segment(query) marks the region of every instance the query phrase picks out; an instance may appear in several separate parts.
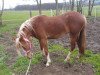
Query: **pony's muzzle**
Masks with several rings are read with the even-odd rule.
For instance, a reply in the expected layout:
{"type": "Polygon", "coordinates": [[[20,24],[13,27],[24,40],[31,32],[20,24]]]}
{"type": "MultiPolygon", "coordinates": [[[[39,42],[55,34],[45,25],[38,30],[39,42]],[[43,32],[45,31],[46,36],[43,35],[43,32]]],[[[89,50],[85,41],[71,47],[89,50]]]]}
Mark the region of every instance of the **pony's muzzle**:
{"type": "Polygon", "coordinates": [[[30,50],[28,53],[27,51],[27,58],[31,59],[33,54],[30,50]]]}

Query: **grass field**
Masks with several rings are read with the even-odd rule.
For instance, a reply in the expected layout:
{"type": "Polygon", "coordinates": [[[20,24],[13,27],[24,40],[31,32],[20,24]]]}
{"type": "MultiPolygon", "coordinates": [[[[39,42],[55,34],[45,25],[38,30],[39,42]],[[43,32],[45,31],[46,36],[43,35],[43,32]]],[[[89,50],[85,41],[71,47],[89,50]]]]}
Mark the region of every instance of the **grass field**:
{"type": "MultiPolygon", "coordinates": [[[[25,20],[29,18],[29,11],[5,11],[3,15],[3,21],[4,19],[3,26],[0,26],[0,38],[3,38],[2,34],[4,33],[8,33],[11,36],[16,35],[16,29],[19,28],[20,24],[25,21],[25,20]]],[[[0,45],[0,75],[12,75],[14,71],[15,72],[25,72],[26,70],[27,64],[28,66],[29,60],[27,58],[23,57],[19,57],[16,62],[17,63],[13,63],[12,68],[13,68],[13,72],[12,69],[9,69],[5,62],[6,60],[7,58],[8,60],[8,55],[5,50],[6,49],[4,45],[0,45]]],[[[93,65],[93,67],[95,71],[95,75],[100,75],[100,54],[93,54],[92,51],[88,50],[87,49],[86,54],[81,60],[78,61],[81,63],[87,63],[93,65]]],[[[57,45],[54,45],[50,47],[49,50],[51,53],[54,52],[58,51],[59,50],[63,50],[63,53],[66,54],[68,53],[68,50],[65,50],[65,48],[61,46],[57,45]]],[[[42,56],[40,52],[36,53],[33,57],[32,62],[32,64],[38,64],[41,60],[42,56]]],[[[97,16],[100,16],[100,6],[95,6],[93,10],[93,17],[95,14],[95,9],[97,12],[96,11],[97,16]]],[[[78,51],[76,51],[78,50],[74,51],[72,56],[70,57],[72,57],[71,62],[74,63],[73,60],[76,55],[77,55],[78,51]]],[[[45,14],[49,16],[50,16],[50,11],[43,11],[43,14],[45,14]]],[[[32,14],[33,16],[38,15],[38,11],[32,11],[32,14]]],[[[84,9],[84,14],[87,15],[87,12],[86,14],[87,10],[86,11],[87,7],[82,8],[84,9]]],[[[62,59],[60,60],[57,61],[59,62],[65,62],[62,59]]]]}
{"type": "MultiPolygon", "coordinates": [[[[17,20],[15,19],[19,20],[23,19],[24,20],[29,18],[30,16],[29,15],[29,11],[5,11],[3,15],[3,20],[17,20]]],[[[92,16],[98,16],[96,17],[100,16],[100,6],[94,6],[92,14],[92,16]]],[[[49,10],[43,10],[42,13],[43,14],[50,16],[51,16],[51,11],[49,10]]],[[[84,13],[87,17],[88,10],[88,7],[83,7],[83,15],[84,13]]],[[[32,16],[34,16],[38,15],[38,11],[32,11],[32,16]]]]}

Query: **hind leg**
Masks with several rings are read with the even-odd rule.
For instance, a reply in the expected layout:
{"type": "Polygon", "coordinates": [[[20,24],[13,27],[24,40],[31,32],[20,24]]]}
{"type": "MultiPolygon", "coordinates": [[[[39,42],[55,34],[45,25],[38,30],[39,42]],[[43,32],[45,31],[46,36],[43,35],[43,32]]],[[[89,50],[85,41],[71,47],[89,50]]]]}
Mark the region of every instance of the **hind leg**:
{"type": "Polygon", "coordinates": [[[77,43],[79,50],[79,54],[77,58],[78,58],[84,55],[86,43],[85,36],[85,31],[84,33],[80,35],[79,40],[78,38],[77,43]]]}
{"type": "Polygon", "coordinates": [[[78,58],[79,58],[84,55],[85,46],[84,43],[80,43],[79,39],[77,42],[77,44],[79,49],[79,53],[77,57],[78,58]]]}
{"type": "Polygon", "coordinates": [[[70,38],[71,44],[71,48],[65,60],[66,61],[70,61],[70,57],[72,52],[75,48],[77,37],[76,35],[72,35],[70,38]]]}
{"type": "Polygon", "coordinates": [[[47,59],[46,67],[50,65],[49,64],[51,63],[51,61],[48,50],[47,43],[47,39],[40,39],[40,46],[43,52],[47,59]]]}

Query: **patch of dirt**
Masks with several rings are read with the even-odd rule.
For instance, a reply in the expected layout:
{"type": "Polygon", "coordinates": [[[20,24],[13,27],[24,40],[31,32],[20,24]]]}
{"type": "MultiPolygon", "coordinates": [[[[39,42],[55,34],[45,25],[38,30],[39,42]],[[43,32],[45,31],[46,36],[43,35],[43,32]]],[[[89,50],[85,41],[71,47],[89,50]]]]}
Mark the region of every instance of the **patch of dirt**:
{"type": "Polygon", "coordinates": [[[88,64],[78,63],[78,61],[75,61],[74,64],[60,62],[59,63],[57,59],[59,59],[59,57],[63,57],[62,59],[64,60],[64,58],[65,57],[61,55],[63,54],[59,54],[58,56],[58,53],[51,53],[51,56],[50,54],[52,61],[52,62],[50,66],[49,67],[45,67],[45,63],[46,63],[45,59],[41,59],[43,60],[38,64],[36,65],[32,65],[31,69],[30,70],[29,75],[94,75],[94,72],[91,65],[88,64]]]}
{"type": "Polygon", "coordinates": [[[29,75],[94,75],[94,73],[91,66],[87,64],[79,65],[81,64],[76,64],[69,66],[69,64],[64,65],[64,63],[54,63],[48,67],[45,67],[45,65],[43,62],[40,64],[32,66],[31,71],[30,69],[29,75]]]}
{"type": "Polygon", "coordinates": [[[91,50],[95,53],[100,53],[100,18],[96,18],[98,19],[92,19],[88,21],[86,32],[87,34],[86,33],[87,37],[86,35],[87,43],[87,49],[91,50]]]}
{"type": "Polygon", "coordinates": [[[10,36],[9,33],[5,33],[3,34],[2,35],[2,39],[0,36],[0,45],[3,45],[6,52],[7,52],[8,58],[7,56],[8,59],[6,61],[7,66],[10,68],[11,68],[13,63],[15,63],[17,56],[15,45],[13,41],[12,40],[11,34],[10,36]]]}

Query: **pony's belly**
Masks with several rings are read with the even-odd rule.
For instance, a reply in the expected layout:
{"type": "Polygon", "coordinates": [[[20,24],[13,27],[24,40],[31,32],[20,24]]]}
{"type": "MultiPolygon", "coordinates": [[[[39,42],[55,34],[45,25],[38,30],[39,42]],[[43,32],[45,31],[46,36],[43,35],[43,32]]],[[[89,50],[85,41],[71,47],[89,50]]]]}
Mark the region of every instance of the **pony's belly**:
{"type": "Polygon", "coordinates": [[[52,34],[47,36],[48,39],[56,39],[60,37],[64,36],[65,33],[61,33],[57,34],[52,34]]]}

